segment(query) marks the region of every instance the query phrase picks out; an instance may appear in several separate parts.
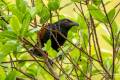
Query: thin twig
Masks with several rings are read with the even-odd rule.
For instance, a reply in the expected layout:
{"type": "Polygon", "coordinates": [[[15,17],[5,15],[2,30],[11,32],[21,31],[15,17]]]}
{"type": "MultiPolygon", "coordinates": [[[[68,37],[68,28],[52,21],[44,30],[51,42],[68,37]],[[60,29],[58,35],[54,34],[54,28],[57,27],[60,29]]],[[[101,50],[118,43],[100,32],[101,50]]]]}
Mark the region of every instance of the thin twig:
{"type": "Polygon", "coordinates": [[[19,69],[15,67],[11,67],[23,74],[27,77],[33,80],[38,80],[36,79],[32,76],[31,76],[19,69]]]}
{"type": "Polygon", "coordinates": [[[112,78],[111,76],[112,80],[114,80],[114,76],[115,64],[115,58],[116,54],[115,45],[114,36],[113,29],[108,16],[107,13],[103,0],[101,0],[101,1],[104,11],[105,14],[109,25],[111,31],[112,43],[113,54],[113,58],[112,65],[113,65],[112,70],[112,78]]]}
{"type": "MultiPolygon", "coordinates": [[[[34,60],[18,60],[6,61],[0,63],[5,63],[6,64],[7,63],[16,62],[20,63],[25,62],[36,62],[36,60],[32,59],[34,60]]],[[[41,62],[45,62],[42,60],[37,60],[37,61],[41,62]]]]}
{"type": "MultiPolygon", "coordinates": [[[[45,71],[48,72],[50,75],[53,76],[56,80],[59,80],[59,78],[57,75],[54,71],[51,66],[47,59],[49,59],[46,54],[44,53],[44,51],[42,51],[41,49],[35,46],[32,45],[28,40],[25,39],[25,38],[23,39],[28,42],[27,43],[31,44],[33,48],[37,49],[43,55],[43,58],[44,58],[45,62],[49,70],[49,71],[45,69],[39,62],[39,61],[37,61],[33,54],[31,54],[32,52],[25,45],[22,46],[28,51],[28,53],[33,57],[34,60],[36,60],[36,62],[39,64],[40,67],[42,67],[45,71]],[[49,72],[50,71],[50,72],[49,72]]],[[[25,42],[22,39],[23,43],[25,42]]]]}

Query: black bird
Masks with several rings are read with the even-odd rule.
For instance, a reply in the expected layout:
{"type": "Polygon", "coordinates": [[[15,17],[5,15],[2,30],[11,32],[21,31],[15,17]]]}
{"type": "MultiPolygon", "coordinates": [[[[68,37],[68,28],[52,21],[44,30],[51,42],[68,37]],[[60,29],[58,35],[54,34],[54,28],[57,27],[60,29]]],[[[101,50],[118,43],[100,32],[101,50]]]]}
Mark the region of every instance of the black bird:
{"type": "MultiPolygon", "coordinates": [[[[44,45],[50,38],[51,42],[51,47],[58,52],[59,45],[62,46],[65,42],[66,39],[64,38],[58,33],[56,32],[58,31],[63,35],[66,37],[67,37],[68,33],[69,30],[74,26],[79,26],[79,24],[68,19],[64,19],[60,20],[52,24],[49,24],[41,28],[39,32],[38,31],[38,36],[39,40],[38,38],[39,41],[40,39],[41,47],[44,47],[44,45]]],[[[34,50],[34,54],[36,54],[36,52],[38,51],[34,50]]],[[[39,55],[37,52],[37,55],[42,56],[39,52],[39,55]]]]}

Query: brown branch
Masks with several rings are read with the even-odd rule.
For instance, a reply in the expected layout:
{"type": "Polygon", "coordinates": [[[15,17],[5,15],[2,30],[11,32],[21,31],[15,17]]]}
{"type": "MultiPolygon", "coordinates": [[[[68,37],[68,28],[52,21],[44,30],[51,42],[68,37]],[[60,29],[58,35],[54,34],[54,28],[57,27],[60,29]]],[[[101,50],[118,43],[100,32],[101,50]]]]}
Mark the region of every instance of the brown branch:
{"type": "Polygon", "coordinates": [[[89,17],[91,17],[92,25],[93,29],[96,42],[96,43],[98,50],[99,54],[100,62],[99,62],[104,71],[106,72],[109,77],[111,77],[111,76],[107,70],[104,66],[103,62],[102,55],[100,47],[98,40],[97,33],[96,31],[94,22],[92,16],[89,17]]]}
{"type": "MultiPolygon", "coordinates": [[[[25,62],[37,62],[35,61],[37,60],[14,60],[10,61],[4,61],[0,63],[5,63],[6,64],[7,63],[16,62],[20,63],[25,62]]],[[[43,62],[45,61],[39,60],[38,60],[36,61],[42,62],[43,62]]]]}
{"type": "MultiPolygon", "coordinates": [[[[35,15],[34,22],[34,28],[38,27],[37,26],[37,19],[35,15]]],[[[31,0],[32,7],[35,7],[35,1],[33,0],[31,0]]]]}
{"type": "MultiPolygon", "coordinates": [[[[63,35],[63,34],[56,30],[51,30],[52,32],[56,32],[64,38],[67,40],[65,41],[67,41],[75,47],[86,55],[88,56],[86,57],[89,57],[94,60],[98,62],[100,62],[100,61],[96,59],[91,56],[81,47],[80,48],[74,44],[63,35]]],[[[46,28],[45,28],[45,29],[49,30],[46,28]]],[[[60,46],[59,45],[59,47],[60,47],[60,46]]]]}
{"type": "Polygon", "coordinates": [[[32,76],[31,76],[19,69],[15,67],[11,67],[13,68],[21,73],[27,77],[33,80],[38,80],[36,79],[32,76]]]}
{"type": "Polygon", "coordinates": [[[2,19],[5,23],[9,24],[10,23],[6,20],[5,19],[2,15],[1,17],[1,13],[0,15],[1,21],[2,19]]]}
{"type": "Polygon", "coordinates": [[[59,78],[58,75],[54,72],[54,70],[52,69],[51,65],[48,60],[49,59],[43,50],[38,47],[37,47],[31,44],[28,40],[25,39],[25,38],[19,40],[24,44],[23,46],[33,58],[34,60],[36,60],[37,63],[39,64],[40,67],[42,67],[47,72],[56,79],[55,80],[59,80],[59,78]],[[37,49],[39,53],[41,53],[42,54],[46,64],[49,70],[49,71],[45,69],[44,67],[40,64],[39,61],[36,60],[35,56],[32,54],[32,52],[25,46],[26,44],[27,43],[28,46],[28,44],[31,45],[34,49],[37,49]],[[50,71],[50,72],[49,72],[50,71]]]}
{"type": "Polygon", "coordinates": [[[71,2],[69,3],[68,3],[63,6],[58,9],[61,10],[68,6],[72,4],[72,2],[71,2]]]}
{"type": "Polygon", "coordinates": [[[112,78],[111,76],[112,80],[114,80],[114,73],[115,69],[114,71],[115,67],[115,58],[116,54],[114,53],[116,53],[115,46],[114,36],[113,29],[108,16],[105,6],[103,0],[101,0],[102,6],[104,10],[105,15],[106,15],[107,20],[111,31],[112,43],[113,54],[113,58],[112,65],[113,66],[112,69],[112,78]]]}
{"type": "MultiPolygon", "coordinates": [[[[72,63],[74,67],[78,69],[88,80],[90,80],[90,78],[86,75],[85,75],[81,69],[75,64],[74,63],[70,57],[69,59],[70,55],[69,57],[65,54],[64,54],[68,60],[72,63]]],[[[64,53],[64,52],[61,47],[59,43],[55,37],[53,33],[52,34],[52,35],[58,46],[59,46],[63,53],[64,53]]],[[[58,32],[56,33],[58,33],[64,38],[66,39],[66,38],[62,33],[58,32]],[[64,36],[65,37],[63,37],[63,36],[64,36]]],[[[53,31],[54,31],[54,30],[53,29],[53,31]]],[[[55,29],[55,31],[56,31],[56,30],[55,29]]],[[[72,43],[72,42],[71,41],[71,43],[72,43]]]]}

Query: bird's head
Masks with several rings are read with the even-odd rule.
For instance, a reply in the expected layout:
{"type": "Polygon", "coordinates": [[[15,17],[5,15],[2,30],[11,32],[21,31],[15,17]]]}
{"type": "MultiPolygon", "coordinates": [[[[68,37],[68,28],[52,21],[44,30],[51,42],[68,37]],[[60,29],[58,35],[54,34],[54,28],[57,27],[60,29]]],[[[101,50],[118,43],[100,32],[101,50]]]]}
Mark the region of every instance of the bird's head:
{"type": "Polygon", "coordinates": [[[60,20],[58,24],[61,26],[59,27],[65,27],[63,28],[69,29],[73,26],[79,26],[79,24],[75,22],[68,19],[63,19],[61,20],[60,20]]]}

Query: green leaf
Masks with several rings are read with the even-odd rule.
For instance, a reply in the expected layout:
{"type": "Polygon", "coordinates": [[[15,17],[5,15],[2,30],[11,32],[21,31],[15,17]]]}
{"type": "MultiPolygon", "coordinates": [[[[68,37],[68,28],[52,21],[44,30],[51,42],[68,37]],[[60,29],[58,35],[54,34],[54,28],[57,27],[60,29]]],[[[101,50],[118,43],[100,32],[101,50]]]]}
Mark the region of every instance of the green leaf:
{"type": "Polygon", "coordinates": [[[60,80],[66,80],[66,76],[65,75],[61,75],[60,78],[60,80]]]}
{"type": "Polygon", "coordinates": [[[44,70],[42,69],[44,68],[39,67],[38,72],[38,74],[37,74],[40,78],[42,80],[42,79],[45,80],[54,80],[54,78],[49,74],[47,74],[49,73],[44,70]],[[43,75],[44,74],[46,75],[43,75]]]}
{"type": "Polygon", "coordinates": [[[31,16],[29,12],[25,12],[27,13],[24,15],[22,26],[20,31],[22,36],[23,36],[27,33],[31,19],[31,16]]]}
{"type": "Polygon", "coordinates": [[[7,76],[5,80],[16,80],[16,71],[11,71],[7,76]]]}
{"type": "Polygon", "coordinates": [[[17,45],[16,41],[12,40],[10,41],[8,41],[2,46],[1,51],[2,52],[5,54],[7,54],[15,50],[16,50],[17,46],[17,45]]]}
{"type": "Polygon", "coordinates": [[[7,57],[6,56],[10,53],[14,51],[17,51],[18,45],[18,43],[17,42],[13,40],[8,40],[10,41],[6,41],[5,43],[0,43],[0,61],[1,61],[5,60],[3,59],[7,57]]]}
{"type": "MultiPolygon", "coordinates": [[[[117,59],[120,60],[120,49],[117,54],[117,59]]],[[[119,41],[119,43],[120,43],[120,42],[119,41]]]]}
{"type": "Polygon", "coordinates": [[[80,38],[81,42],[80,42],[83,47],[84,47],[85,49],[88,44],[88,36],[87,32],[88,34],[88,29],[86,28],[88,28],[83,16],[78,16],[78,20],[77,20],[80,26],[79,26],[81,37],[80,38]]]}
{"type": "Polygon", "coordinates": [[[3,1],[0,1],[0,7],[6,6],[5,5],[3,1]]]}
{"type": "Polygon", "coordinates": [[[72,0],[70,1],[77,2],[83,1],[81,0],[72,0]]]}
{"type": "Polygon", "coordinates": [[[48,8],[52,11],[57,10],[60,6],[60,0],[49,0],[48,4],[48,8]]]}
{"type": "Polygon", "coordinates": [[[112,46],[112,42],[110,38],[110,37],[103,35],[102,34],[102,38],[111,46],[112,46]]]}
{"type": "MultiPolygon", "coordinates": [[[[108,15],[109,22],[110,21],[112,21],[115,15],[115,9],[113,7],[113,9],[109,11],[107,15],[108,15]]],[[[103,21],[108,22],[106,15],[104,19],[106,19],[103,21]]]]}
{"type": "Polygon", "coordinates": [[[44,6],[42,9],[42,10],[40,14],[38,14],[41,18],[40,19],[40,23],[44,23],[49,20],[50,16],[50,13],[47,7],[44,6]]]}
{"type": "Polygon", "coordinates": [[[14,32],[10,31],[3,31],[5,32],[0,32],[0,37],[12,39],[16,39],[17,37],[17,36],[14,32]]]}
{"type": "Polygon", "coordinates": [[[82,28],[83,30],[87,29],[87,25],[83,16],[79,15],[77,20],[80,26],[79,25],[81,31],[82,28]]]}
{"type": "Polygon", "coordinates": [[[48,9],[43,3],[41,0],[36,0],[35,2],[37,14],[39,15],[40,19],[40,23],[45,23],[47,20],[48,22],[48,20],[50,17],[50,13],[48,9]]]}
{"type": "Polygon", "coordinates": [[[37,74],[38,69],[37,71],[38,67],[34,62],[33,64],[29,65],[27,69],[28,73],[29,74],[33,76],[36,76],[37,74]]]}
{"type": "Polygon", "coordinates": [[[104,62],[103,62],[106,67],[109,68],[111,67],[112,61],[110,57],[106,57],[104,60],[104,62]]]}
{"type": "Polygon", "coordinates": [[[56,51],[52,49],[51,44],[51,40],[49,39],[45,45],[45,52],[46,50],[48,54],[49,52],[49,56],[54,58],[54,57],[58,56],[57,55],[56,51]]]}
{"type": "Polygon", "coordinates": [[[120,30],[120,29],[116,22],[114,21],[112,24],[112,30],[115,37],[117,34],[120,30]]]}
{"type": "Polygon", "coordinates": [[[6,75],[4,70],[0,65],[0,80],[5,80],[5,76],[6,78],[5,74],[6,75]]]}
{"type": "Polygon", "coordinates": [[[17,16],[13,15],[11,19],[10,20],[10,24],[13,31],[18,35],[21,33],[19,33],[21,25],[19,21],[17,16]]]}
{"type": "Polygon", "coordinates": [[[101,4],[101,0],[93,0],[93,3],[98,6],[99,5],[101,4]]]}
{"type": "Polygon", "coordinates": [[[46,49],[47,52],[51,47],[51,40],[49,39],[45,45],[46,49]]]}
{"type": "Polygon", "coordinates": [[[41,0],[35,0],[35,5],[37,13],[41,13],[43,6],[43,4],[41,0]]]}
{"type": "Polygon", "coordinates": [[[20,22],[22,22],[22,19],[24,15],[22,12],[17,9],[16,5],[12,4],[13,5],[8,5],[9,10],[13,13],[12,14],[17,16],[20,22]]]}
{"type": "Polygon", "coordinates": [[[5,58],[7,54],[5,54],[2,52],[0,52],[0,62],[4,61],[4,57],[5,58]]]}
{"type": "Polygon", "coordinates": [[[88,8],[90,12],[90,13],[95,19],[99,21],[104,22],[104,18],[105,16],[100,9],[95,6],[91,5],[89,5],[88,8]]]}
{"type": "Polygon", "coordinates": [[[75,48],[76,49],[73,49],[70,53],[70,54],[75,61],[77,61],[80,55],[80,54],[79,50],[75,48]]]}
{"type": "Polygon", "coordinates": [[[33,8],[29,9],[29,11],[31,15],[32,19],[34,19],[37,13],[36,8],[35,7],[31,7],[33,8]]]}
{"type": "Polygon", "coordinates": [[[24,12],[22,13],[26,12],[26,5],[24,0],[16,0],[16,5],[18,10],[24,12]]]}

